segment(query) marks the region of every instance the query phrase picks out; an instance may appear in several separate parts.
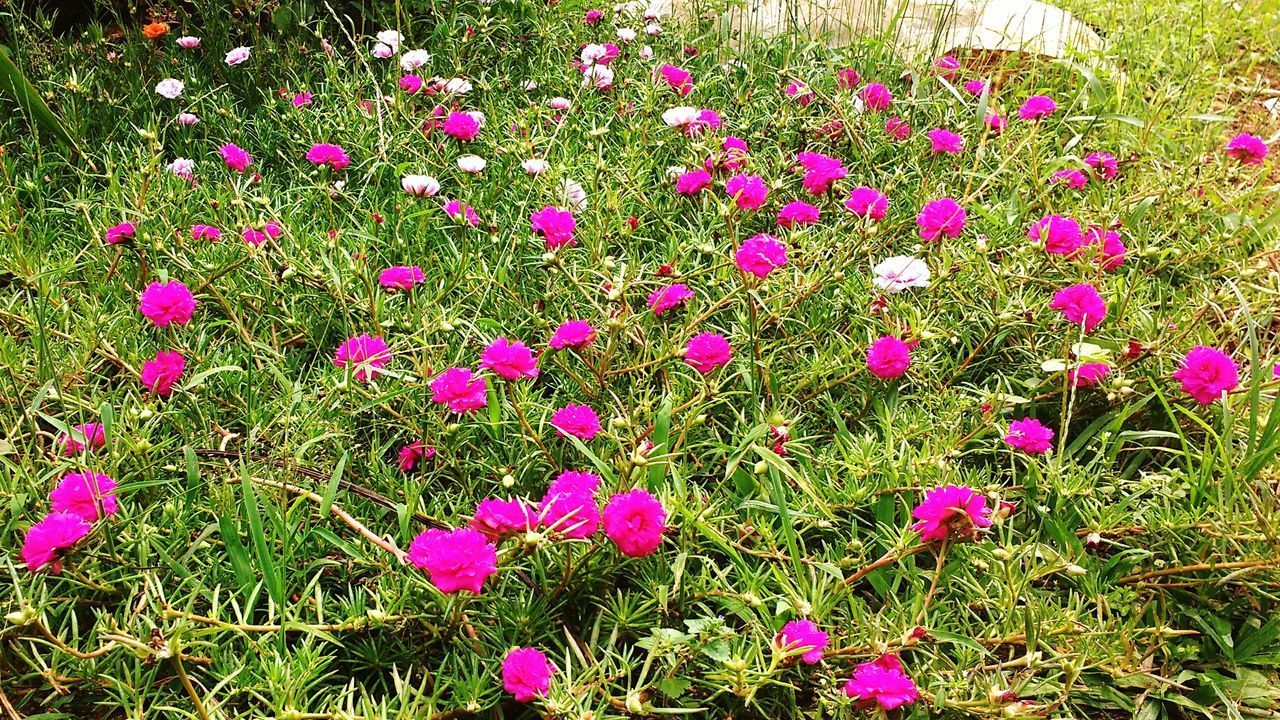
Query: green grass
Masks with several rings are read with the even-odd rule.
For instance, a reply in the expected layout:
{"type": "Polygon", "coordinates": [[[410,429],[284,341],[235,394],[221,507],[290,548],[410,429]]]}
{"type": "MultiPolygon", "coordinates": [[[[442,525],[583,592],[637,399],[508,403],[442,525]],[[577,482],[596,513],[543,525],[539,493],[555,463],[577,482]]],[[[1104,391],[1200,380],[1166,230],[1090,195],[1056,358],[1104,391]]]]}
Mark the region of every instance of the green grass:
{"type": "Polygon", "coordinates": [[[895,650],[922,694],[900,717],[1274,717],[1280,703],[1275,378],[1280,299],[1276,148],[1263,167],[1241,166],[1220,150],[1241,129],[1272,139],[1280,124],[1260,103],[1280,86],[1277,2],[1071,3],[1110,43],[1103,61],[999,57],[986,66],[1010,129],[984,141],[975,100],[925,74],[913,90],[888,46],[874,37],[835,51],[799,36],[751,46],[736,63],[713,29],[665,23],[662,36],[638,38],[614,64],[618,87],[606,94],[583,90],[570,64],[582,43],[612,41],[613,17],[590,29],[578,3],[382,7],[358,29],[319,8],[258,16],[211,4],[152,44],[130,20],[122,38],[96,26],[73,38],[55,39],[37,22],[0,16],[10,54],[85,152],[78,158],[10,105],[0,123],[0,610],[0,717],[409,718],[555,716],[862,717],[840,690],[856,665],[895,650]],[[562,469],[596,471],[608,493],[647,486],[664,502],[671,530],[654,556],[625,559],[607,539],[504,544],[500,571],[478,596],[446,595],[352,526],[403,549],[429,524],[463,525],[483,497],[538,497],[562,469]],[[600,337],[585,353],[544,352],[539,378],[512,383],[489,374],[489,408],[460,418],[431,403],[430,378],[449,366],[476,367],[482,349],[500,334],[542,350],[559,321],[590,319],[600,337]],[[62,574],[29,573],[17,552],[62,475],[81,468],[116,478],[121,509],[65,557],[62,574]],[[469,147],[421,130],[436,103],[398,91],[399,68],[369,56],[371,32],[394,25],[435,57],[422,76],[467,77],[476,87],[459,102],[488,120],[469,147]],[[674,195],[667,168],[699,165],[723,133],[743,137],[772,194],[760,213],[730,214],[721,183],[693,200],[674,195]],[[1057,288],[1092,281],[1109,301],[1106,321],[1087,339],[1109,351],[1115,369],[1102,388],[1074,390],[1042,364],[1063,359],[1080,331],[1046,306],[1057,288]],[[977,539],[922,549],[910,515],[926,490],[962,483],[1017,509],[977,539]],[[1130,255],[1116,273],[1046,254],[1023,237],[1028,225],[1048,212],[1119,225],[1130,255]],[[1194,344],[1223,348],[1240,364],[1242,383],[1227,401],[1199,407],[1169,377],[1194,344]],[[857,115],[832,78],[844,66],[890,86],[917,134],[905,145],[884,139],[884,115],[857,115]],[[647,75],[661,61],[690,69],[698,86],[687,104],[719,110],[725,127],[691,140],[662,125],[661,113],[682,101],[647,75]],[[514,645],[541,647],[558,667],[547,698],[524,706],[503,692],[498,666],[514,645]],[[558,198],[565,177],[587,188],[574,246],[548,258],[527,217],[558,198]],[[156,278],[183,280],[200,301],[190,325],[154,329],[137,311],[139,291],[156,278]],[[384,336],[395,354],[387,375],[363,384],[333,366],[333,348],[361,332],[384,336]],[[785,622],[803,616],[832,636],[823,664],[777,663],[769,642],[785,622]],[[899,253],[926,259],[933,285],[890,296],[876,314],[870,266],[899,253]],[[831,197],[813,201],[787,169],[804,149],[840,157],[851,174],[831,197]],[[731,250],[757,232],[778,232],[790,261],[762,282],[744,283],[731,250]],[[909,373],[895,382],[871,378],[864,364],[867,343],[890,332],[919,338],[909,373]],[[927,200],[961,198],[970,224],[958,239],[920,246],[914,216],[927,200]],[[1121,158],[1120,178],[1067,193],[1046,180],[1097,149],[1121,158]],[[733,363],[702,378],[675,355],[695,332],[721,332],[734,346],[733,363]],[[183,351],[188,369],[171,398],[148,395],[137,378],[143,362],[169,347],[183,351]],[[1001,442],[1010,420],[1037,416],[1057,432],[1053,452],[1033,459],[1001,442]],[[569,402],[591,404],[606,430],[585,444],[555,436],[549,414],[569,402]],[[864,183],[890,196],[889,216],[870,231],[839,205],[849,189],[864,183]],[[61,457],[54,439],[70,425],[103,422],[108,446],[94,455],[61,457]],[[687,307],[655,318],[644,305],[650,291],[677,278],[698,293],[687,307]],[[776,209],[797,198],[822,206],[822,222],[807,229],[776,230],[776,209]],[[353,161],[341,175],[314,170],[303,155],[318,142],[340,143],[353,161]],[[963,134],[969,147],[955,159],[934,160],[923,133],[942,125],[963,134]],[[378,271],[412,263],[428,276],[411,294],[382,291],[378,271]],[[1051,94],[1062,110],[1035,129],[1015,119],[1022,99],[1051,94]],[[224,168],[215,149],[231,141],[252,153],[258,182],[224,168]],[[396,451],[416,438],[439,450],[414,473],[397,470],[396,451]],[[462,198],[478,210],[481,227],[461,228],[442,213],[441,198],[462,198]],[[411,198],[399,189],[408,172],[440,178],[439,198],[411,198]],[[237,234],[272,219],[285,233],[254,251],[237,234]],[[780,92],[790,78],[807,81],[819,98],[803,108],[780,92]],[[133,244],[105,245],[104,230],[127,219],[139,228],[133,244]],[[177,156],[197,159],[196,188],[164,171],[177,156]],[[467,176],[453,162],[466,151],[489,159],[483,175],[467,176]],[[553,165],[546,177],[528,178],[519,161],[536,154],[553,165]],[[167,76],[187,83],[179,101],[152,92],[167,76]],[[197,222],[223,228],[221,243],[191,240],[197,222]],[[559,125],[544,101],[557,95],[574,102],[559,125]],[[222,54],[251,44],[252,60],[229,69],[222,54]],[[172,44],[183,33],[203,38],[198,53],[172,44]],[[299,110],[288,99],[303,89],[316,101],[299,110]],[[845,132],[821,139],[816,131],[837,119],[845,132]],[[173,122],[188,109],[201,117],[193,128],[173,122]],[[791,434],[780,457],[771,427],[791,434]]]}

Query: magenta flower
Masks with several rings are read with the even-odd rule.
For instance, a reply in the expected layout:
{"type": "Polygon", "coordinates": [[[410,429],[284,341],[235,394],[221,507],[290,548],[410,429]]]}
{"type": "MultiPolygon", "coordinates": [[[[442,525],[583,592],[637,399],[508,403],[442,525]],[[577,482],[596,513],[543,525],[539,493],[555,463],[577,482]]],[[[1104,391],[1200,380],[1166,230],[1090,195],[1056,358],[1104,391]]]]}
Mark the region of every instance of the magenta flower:
{"type": "Polygon", "coordinates": [[[584,17],[584,21],[587,25],[592,26],[596,25],[603,19],[604,13],[600,10],[596,9],[592,9],[587,11],[584,17]]]}
{"type": "Polygon", "coordinates": [[[964,89],[973,96],[980,96],[984,92],[988,91],[990,87],[990,83],[988,80],[978,79],[968,81],[964,85],[964,89]]]}
{"type": "Polygon", "coordinates": [[[473,227],[479,227],[479,217],[471,206],[465,205],[456,199],[445,202],[444,210],[449,217],[454,221],[460,223],[465,223],[473,227]]]}
{"type": "Polygon", "coordinates": [[[379,275],[379,282],[381,286],[389,290],[410,290],[417,284],[425,281],[425,274],[419,266],[393,266],[382,271],[379,275]]]}
{"type": "Polygon", "coordinates": [[[934,74],[940,76],[949,81],[955,78],[960,67],[959,61],[953,56],[948,55],[935,60],[932,66],[934,74]]]}
{"type": "Polygon", "coordinates": [[[109,244],[116,244],[135,236],[135,226],[129,222],[124,222],[107,229],[105,236],[105,241],[109,244]]]}
{"type": "Polygon", "coordinates": [[[1119,268],[1124,262],[1127,253],[1127,249],[1118,232],[1097,226],[1091,226],[1084,236],[1084,245],[1101,245],[1093,258],[1104,270],[1113,271],[1119,268]]]}
{"type": "Polygon", "coordinates": [[[315,144],[308,151],[306,159],[316,166],[328,165],[333,171],[340,171],[350,165],[350,159],[341,146],[331,144],[315,144]]]}
{"type": "Polygon", "coordinates": [[[708,187],[712,184],[712,179],[710,173],[705,170],[695,170],[679,175],[676,179],[676,192],[681,195],[688,196],[695,195],[708,187]]]}
{"type": "Polygon", "coordinates": [[[91,452],[95,452],[105,446],[106,440],[104,427],[101,423],[91,422],[75,426],[70,433],[61,434],[58,439],[58,443],[62,445],[62,454],[69,457],[79,454],[87,449],[91,452]]]}
{"type": "Polygon", "coordinates": [[[1085,283],[1070,286],[1057,292],[1048,307],[1061,310],[1068,321],[1083,326],[1085,333],[1091,333],[1105,317],[1107,312],[1106,303],[1093,285],[1085,283]]]}
{"type": "Polygon", "coordinates": [[[984,115],[984,123],[989,130],[994,135],[1000,135],[1007,127],[1007,122],[1004,117],[997,112],[990,111],[984,115]]]}
{"type": "Polygon", "coordinates": [[[219,147],[219,152],[227,167],[232,169],[243,174],[252,163],[252,158],[250,154],[236,145],[229,143],[219,147]]]}
{"type": "Polygon", "coordinates": [[[855,706],[861,710],[867,710],[877,706],[886,711],[914,703],[919,693],[914,683],[905,673],[896,655],[888,654],[872,662],[862,663],[856,667],[852,678],[848,680],[843,689],[847,697],[855,700],[855,706]]]}
{"type": "Polygon", "coordinates": [[[861,96],[866,109],[873,112],[877,112],[887,110],[890,106],[893,100],[892,94],[885,85],[877,83],[869,83],[862,89],[861,96]]]}
{"type": "Polygon", "coordinates": [[[844,90],[851,90],[857,87],[861,81],[861,77],[857,70],[850,68],[838,70],[835,75],[837,88],[844,90]]]}
{"type": "Polygon", "coordinates": [[[446,370],[431,382],[432,401],[437,404],[446,405],[450,411],[460,413],[472,412],[487,406],[487,381],[482,377],[474,377],[471,369],[454,367],[446,370]]]}
{"type": "Polygon", "coordinates": [[[735,263],[742,272],[749,273],[761,278],[767,277],[773,270],[786,264],[787,260],[786,246],[774,236],[766,234],[761,234],[744,241],[735,254],[735,263]]]}
{"type": "Polygon", "coordinates": [[[611,497],[604,510],[603,519],[605,534],[616,543],[623,554],[632,557],[644,557],[654,553],[661,544],[665,528],[666,512],[659,500],[645,489],[634,489],[626,493],[616,494],[611,497]]]}
{"type": "Polygon", "coordinates": [[[1118,175],[1118,162],[1114,155],[1103,152],[1095,152],[1085,157],[1084,161],[1086,165],[1094,169],[1095,173],[1105,180],[1110,180],[1115,179],[1118,175]]]}
{"type": "Polygon", "coordinates": [[[530,220],[534,233],[543,237],[547,249],[552,250],[577,244],[572,235],[576,228],[576,222],[571,212],[551,206],[547,206],[539,211],[532,214],[530,220]]]}
{"type": "Polygon", "coordinates": [[[908,140],[912,134],[912,130],[909,124],[905,119],[898,117],[894,117],[886,120],[885,131],[887,136],[891,139],[900,142],[908,140]]]}
{"type": "Polygon", "coordinates": [[[373,379],[391,359],[388,345],[382,338],[364,334],[350,338],[337,347],[334,354],[334,366],[341,368],[353,368],[353,375],[358,381],[365,382],[373,379]]]}
{"type": "Polygon", "coordinates": [[[1227,354],[1219,350],[1204,346],[1195,346],[1186,355],[1179,370],[1173,373],[1172,377],[1180,382],[1182,391],[1190,395],[1201,405],[1208,405],[1239,385],[1238,366],[1227,354]]]}
{"type": "Polygon", "coordinates": [[[1084,243],[1083,235],[1079,224],[1075,219],[1054,214],[1043,217],[1027,229],[1026,238],[1042,242],[1048,253],[1069,256],[1077,252],[1084,243]]]}
{"type": "Polygon", "coordinates": [[[504,689],[519,702],[531,702],[535,697],[544,696],[549,688],[551,676],[556,672],[544,653],[532,647],[512,649],[503,659],[501,671],[504,689]]]}
{"type": "Polygon", "coordinates": [[[726,193],[734,202],[736,207],[741,210],[748,211],[757,210],[765,204],[768,194],[768,189],[761,177],[752,175],[735,175],[727,181],[725,189],[726,193]]]}
{"type": "Polygon", "coordinates": [[[584,348],[592,344],[596,338],[596,331],[587,321],[571,320],[562,323],[554,333],[549,343],[553,349],[560,350],[567,347],[584,348]]]}
{"type": "Polygon", "coordinates": [[[520,341],[511,342],[504,337],[497,337],[482,353],[480,367],[491,370],[500,376],[509,380],[517,380],[524,377],[537,377],[538,373],[537,361],[531,350],[520,341]]]}
{"type": "Polygon", "coordinates": [[[140,294],[139,311],[152,322],[155,327],[166,327],[172,323],[187,324],[191,319],[197,304],[192,293],[182,282],[171,281],[167,283],[153,282],[140,294]]]}
{"type": "Polygon", "coordinates": [[[784,206],[778,213],[777,223],[780,227],[789,228],[817,223],[820,218],[820,212],[818,208],[802,201],[794,201],[784,206]]]}
{"type": "Polygon", "coordinates": [[[565,538],[578,539],[590,537],[598,531],[601,521],[601,514],[594,497],[600,483],[600,478],[592,473],[573,471],[564,471],[552,482],[538,506],[538,519],[542,526],[556,531],[565,538]]]}
{"type": "Polygon", "coordinates": [[[1053,99],[1047,96],[1037,95],[1027,99],[1019,109],[1019,118],[1025,121],[1036,121],[1050,116],[1057,110],[1057,106],[1053,99]]]}
{"type": "Polygon", "coordinates": [[[1010,422],[1009,430],[1003,439],[1010,446],[1030,454],[1047,454],[1052,448],[1052,441],[1055,435],[1053,430],[1043,425],[1039,420],[1032,418],[1025,418],[1010,422]]]}
{"type": "Polygon", "coordinates": [[[296,93],[292,99],[292,103],[295,108],[300,108],[304,106],[312,104],[313,98],[313,93],[306,91],[302,91],[297,93],[296,93]]]}
{"type": "Polygon", "coordinates": [[[647,303],[652,312],[656,315],[660,315],[668,310],[682,305],[688,300],[694,297],[694,293],[683,283],[678,283],[661,287],[653,291],[648,298],[647,303]]]}
{"type": "Polygon", "coordinates": [[[944,128],[938,128],[929,132],[928,135],[932,145],[932,151],[935,153],[958,154],[964,149],[964,139],[959,135],[951,131],[944,128]]]}
{"type": "Polygon", "coordinates": [[[482,533],[494,541],[509,535],[525,532],[538,525],[538,519],[532,507],[520,499],[503,500],[495,498],[487,498],[479,503],[471,521],[468,526],[482,533]]]}
{"type": "Polygon", "coordinates": [[[688,342],[685,349],[684,362],[702,375],[706,375],[718,368],[728,364],[731,359],[731,346],[727,339],[719,334],[707,332],[693,336],[688,342]]]}
{"type": "Polygon", "coordinates": [[[584,440],[592,440],[602,429],[598,416],[590,406],[575,404],[568,404],[552,414],[550,421],[555,430],[557,435],[562,437],[571,436],[584,440]]]}
{"type": "Polygon", "coordinates": [[[990,508],[986,504],[986,498],[968,487],[950,485],[936,488],[927,492],[923,500],[913,511],[913,517],[918,521],[911,528],[921,533],[922,540],[926,542],[940,541],[948,537],[969,538],[979,528],[989,527],[992,523],[990,508]]]}
{"type": "Polygon", "coordinates": [[[802,152],[797,154],[797,163],[805,169],[805,173],[802,184],[807,191],[812,194],[822,194],[830,190],[832,183],[847,176],[848,172],[843,166],[839,159],[812,152],[802,152]]]}
{"type": "Polygon", "coordinates": [[[145,362],[141,371],[140,378],[142,385],[149,391],[160,396],[167,396],[171,394],[173,384],[180,379],[185,368],[186,361],[179,351],[159,351],[154,359],[145,362]]]}
{"type": "Polygon", "coordinates": [[[937,242],[944,237],[953,239],[959,236],[966,226],[967,212],[954,199],[944,197],[929,202],[922,209],[917,217],[920,238],[928,242],[937,242]]]}
{"type": "Polygon", "coordinates": [[[910,345],[896,337],[887,335],[876,340],[868,348],[866,361],[868,368],[873,375],[883,379],[897,378],[903,375],[911,364],[910,353],[910,345]]]}
{"type": "Polygon", "coordinates": [[[798,81],[792,80],[788,84],[784,91],[787,96],[793,99],[799,104],[804,107],[811,103],[815,97],[812,91],[803,83],[798,81]]]}
{"type": "Polygon", "coordinates": [[[452,530],[429,529],[418,535],[411,544],[407,559],[415,566],[426,571],[430,580],[442,593],[449,594],[464,590],[479,594],[486,579],[497,571],[497,556],[495,546],[481,533],[469,528],[461,528],[452,530]]]}
{"type": "Polygon", "coordinates": [[[50,494],[52,511],[73,514],[90,523],[109,515],[115,514],[118,510],[117,498],[114,491],[117,486],[116,482],[105,474],[90,472],[67,474],[50,494]]]}
{"type": "Polygon", "coordinates": [[[208,240],[211,242],[217,242],[221,239],[222,231],[214,226],[202,224],[197,224],[192,227],[191,234],[192,240],[208,240]]]}
{"type": "Polygon", "coordinates": [[[21,555],[29,570],[34,572],[48,566],[53,573],[61,572],[61,555],[90,532],[92,526],[77,515],[64,512],[52,512],[29,529],[24,539],[21,555]]]}
{"type": "Polygon", "coordinates": [[[1070,168],[1057,171],[1051,176],[1050,181],[1051,184],[1063,186],[1072,189],[1082,189],[1087,185],[1088,177],[1083,171],[1075,168],[1070,168]]]}
{"type": "Polygon", "coordinates": [[[693,90],[692,75],[688,72],[678,67],[668,64],[664,64],[659,68],[658,73],[663,80],[671,87],[675,90],[680,97],[685,97],[693,90]]]}
{"type": "Polygon", "coordinates": [[[1232,138],[1225,146],[1225,153],[1247,165],[1261,165],[1269,152],[1267,146],[1259,137],[1246,133],[1242,133],[1232,138]]]}
{"type": "Polygon", "coordinates": [[[409,73],[402,76],[398,82],[398,87],[404,92],[411,95],[416,94],[421,91],[424,83],[423,79],[418,75],[409,73]]]}
{"type": "Polygon", "coordinates": [[[820,630],[813,622],[805,619],[789,621],[774,637],[773,643],[776,647],[785,651],[804,651],[800,656],[802,662],[809,665],[816,664],[823,659],[825,649],[829,643],[829,636],[820,630]]]}
{"type": "Polygon", "coordinates": [[[403,472],[411,472],[417,465],[419,461],[432,458],[436,453],[436,449],[425,445],[422,440],[414,440],[401,448],[397,457],[397,466],[403,472]]]}
{"type": "Polygon", "coordinates": [[[844,203],[845,208],[850,212],[862,217],[877,221],[882,219],[886,216],[888,207],[888,198],[881,192],[873,188],[862,186],[852,190],[849,197],[844,203]]]}
{"type": "Polygon", "coordinates": [[[1108,376],[1111,369],[1107,363],[1083,363],[1077,368],[1072,368],[1067,371],[1068,380],[1075,388],[1091,387],[1095,386],[1108,376]]]}
{"type": "Polygon", "coordinates": [[[449,113],[442,126],[443,132],[462,142],[470,142],[478,136],[480,127],[479,122],[469,113],[455,111],[449,113]]]}

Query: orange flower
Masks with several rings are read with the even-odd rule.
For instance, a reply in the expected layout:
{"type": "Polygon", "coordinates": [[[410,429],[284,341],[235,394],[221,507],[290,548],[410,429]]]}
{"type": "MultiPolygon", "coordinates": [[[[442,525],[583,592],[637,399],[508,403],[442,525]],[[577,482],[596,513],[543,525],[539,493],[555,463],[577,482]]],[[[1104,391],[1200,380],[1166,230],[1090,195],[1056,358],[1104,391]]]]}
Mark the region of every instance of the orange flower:
{"type": "Polygon", "coordinates": [[[141,32],[146,39],[154,40],[167,34],[169,30],[169,26],[165,23],[161,22],[151,22],[143,27],[141,32]]]}

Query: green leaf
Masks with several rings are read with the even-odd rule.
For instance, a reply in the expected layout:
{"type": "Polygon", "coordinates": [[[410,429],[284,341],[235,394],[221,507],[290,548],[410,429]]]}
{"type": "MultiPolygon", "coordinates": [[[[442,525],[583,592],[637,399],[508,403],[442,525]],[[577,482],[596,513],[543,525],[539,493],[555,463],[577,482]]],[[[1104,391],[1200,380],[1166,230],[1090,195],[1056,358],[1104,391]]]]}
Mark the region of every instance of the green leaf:
{"type": "Polygon", "coordinates": [[[662,487],[668,463],[666,456],[668,446],[672,409],[670,396],[663,400],[656,419],[652,436],[653,448],[650,454],[651,459],[648,467],[647,486],[650,492],[658,494],[662,487]]]}
{"type": "Polygon", "coordinates": [[[349,458],[349,452],[344,452],[333,472],[321,502],[319,510],[319,514],[322,519],[329,517],[334,499],[338,488],[340,484],[342,475],[349,458]]]}
{"type": "Polygon", "coordinates": [[[278,611],[282,611],[286,600],[284,584],[274,560],[275,556],[269,546],[267,541],[255,491],[246,466],[241,464],[241,485],[245,510],[249,525],[250,535],[258,561],[258,568],[268,592],[275,603],[278,611]]]}
{"type": "Polygon", "coordinates": [[[39,94],[4,50],[0,47],[0,92],[12,100],[31,117],[37,127],[43,132],[52,136],[77,154],[81,154],[79,146],[64,122],[47,105],[39,94]]]}

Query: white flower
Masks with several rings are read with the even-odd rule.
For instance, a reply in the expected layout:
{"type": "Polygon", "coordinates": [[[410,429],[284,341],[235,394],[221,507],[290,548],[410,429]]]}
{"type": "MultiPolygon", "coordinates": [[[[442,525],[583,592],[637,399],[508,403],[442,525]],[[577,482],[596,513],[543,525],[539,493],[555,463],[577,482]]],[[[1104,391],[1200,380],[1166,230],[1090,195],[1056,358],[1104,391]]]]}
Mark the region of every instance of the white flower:
{"type": "Polygon", "coordinates": [[[616,35],[619,40],[623,42],[630,42],[636,39],[637,35],[636,29],[628,28],[617,28],[616,35]]]}
{"type": "Polygon", "coordinates": [[[669,109],[662,114],[662,119],[666,125],[672,127],[686,128],[700,121],[701,111],[697,108],[686,106],[678,106],[669,109]]]}
{"type": "Polygon", "coordinates": [[[480,111],[470,111],[465,114],[469,115],[477,122],[478,126],[483,127],[486,122],[486,117],[484,113],[480,111]]]}
{"type": "Polygon", "coordinates": [[[580,56],[581,62],[585,65],[592,65],[608,54],[608,50],[604,45],[592,43],[585,46],[582,50],[580,56]]]}
{"type": "Polygon", "coordinates": [[[669,166],[666,170],[666,176],[669,178],[675,178],[686,173],[688,169],[684,166],[669,166]]]}
{"type": "Polygon", "coordinates": [[[559,111],[564,111],[569,109],[572,104],[569,99],[562,97],[556,97],[547,101],[547,105],[552,109],[559,111]]]}
{"type": "Polygon", "coordinates": [[[251,48],[246,46],[241,46],[233,49],[226,54],[225,59],[225,63],[230,66],[235,66],[241,64],[250,58],[251,48]]]}
{"type": "Polygon", "coordinates": [[[462,155],[457,160],[457,166],[461,171],[474,174],[482,172],[487,164],[487,160],[475,155],[462,155]]]}
{"type": "Polygon", "coordinates": [[[656,5],[651,5],[645,9],[643,16],[645,20],[655,21],[660,18],[660,8],[656,5]]]}
{"type": "Polygon", "coordinates": [[[165,167],[168,171],[177,176],[192,181],[195,161],[184,157],[177,157],[165,167]]]}
{"type": "Polygon", "coordinates": [[[523,169],[529,174],[535,176],[539,175],[545,172],[550,168],[549,164],[545,159],[537,158],[524,159],[521,164],[523,169]]]}
{"type": "Polygon", "coordinates": [[[873,267],[873,271],[876,276],[872,281],[875,286],[887,292],[894,293],[913,287],[928,287],[930,283],[930,271],[924,261],[911,256],[892,256],[873,267]]]}
{"type": "Polygon", "coordinates": [[[584,188],[578,183],[571,179],[566,178],[562,183],[561,190],[564,205],[571,205],[579,212],[587,210],[587,194],[584,188]]]}
{"type": "Polygon", "coordinates": [[[371,52],[372,56],[378,59],[385,59],[394,55],[395,51],[391,46],[383,43],[377,43],[371,52]]]}
{"type": "Polygon", "coordinates": [[[531,92],[539,87],[535,81],[531,80],[527,80],[524,84],[523,87],[526,92],[531,92]]]}
{"type": "Polygon", "coordinates": [[[200,38],[192,36],[183,36],[176,39],[176,44],[183,49],[194,49],[199,47],[201,42],[200,38]]]}
{"type": "Polygon", "coordinates": [[[407,175],[402,178],[402,188],[407,194],[418,197],[431,197],[436,195],[440,189],[440,183],[436,178],[426,175],[407,175]]]}
{"type": "Polygon", "coordinates": [[[401,58],[400,63],[401,68],[406,72],[410,72],[426,64],[430,60],[431,56],[427,51],[419,49],[406,51],[401,58]]]}
{"type": "Polygon", "coordinates": [[[467,79],[457,77],[446,80],[437,79],[436,84],[438,90],[448,94],[465,94],[471,91],[473,86],[467,79]]]}
{"type": "Polygon", "coordinates": [[[197,116],[191,113],[183,113],[177,116],[176,121],[179,125],[188,126],[194,125],[200,120],[197,116]]]}
{"type": "Polygon", "coordinates": [[[640,49],[639,55],[642,60],[649,60],[653,58],[654,52],[652,46],[646,45],[640,49]]]}
{"type": "Polygon", "coordinates": [[[606,65],[593,65],[586,67],[583,71],[583,87],[594,87],[602,90],[609,89],[612,85],[615,76],[613,70],[606,65]]]}
{"type": "Polygon", "coordinates": [[[656,23],[651,23],[645,26],[644,31],[647,35],[652,36],[656,36],[661,34],[662,30],[661,26],[656,23]]]}
{"type": "Polygon", "coordinates": [[[181,95],[184,89],[184,84],[179,80],[172,78],[167,78],[160,81],[155,88],[156,93],[168,99],[176,99],[181,95]]]}
{"type": "Polygon", "coordinates": [[[388,46],[393,53],[398,50],[400,45],[404,39],[402,34],[395,30],[388,29],[381,31],[376,34],[376,38],[379,43],[388,46]]]}

